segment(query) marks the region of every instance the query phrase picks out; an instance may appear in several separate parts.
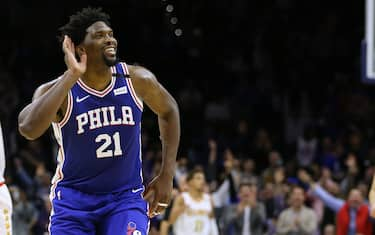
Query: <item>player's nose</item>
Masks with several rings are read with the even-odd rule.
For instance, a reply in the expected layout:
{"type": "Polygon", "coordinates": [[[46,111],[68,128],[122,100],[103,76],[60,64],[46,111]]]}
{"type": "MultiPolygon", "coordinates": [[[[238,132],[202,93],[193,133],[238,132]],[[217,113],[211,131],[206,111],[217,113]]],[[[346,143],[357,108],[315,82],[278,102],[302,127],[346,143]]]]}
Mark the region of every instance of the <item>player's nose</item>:
{"type": "Polygon", "coordinates": [[[104,42],[106,46],[113,45],[113,46],[117,46],[117,42],[116,39],[115,39],[112,37],[106,36],[105,40],[104,42]]]}

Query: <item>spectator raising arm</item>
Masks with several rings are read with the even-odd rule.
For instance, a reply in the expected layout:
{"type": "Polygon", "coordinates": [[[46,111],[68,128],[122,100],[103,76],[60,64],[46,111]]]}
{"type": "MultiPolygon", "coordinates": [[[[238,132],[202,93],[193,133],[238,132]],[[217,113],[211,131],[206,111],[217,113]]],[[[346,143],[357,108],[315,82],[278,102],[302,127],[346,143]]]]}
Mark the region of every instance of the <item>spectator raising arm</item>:
{"type": "Polygon", "coordinates": [[[313,194],[323,201],[324,204],[328,207],[335,212],[338,212],[345,202],[344,200],[337,198],[332,195],[325,190],[315,182],[313,181],[311,176],[304,170],[299,170],[298,175],[299,179],[303,182],[309,185],[313,194]]]}

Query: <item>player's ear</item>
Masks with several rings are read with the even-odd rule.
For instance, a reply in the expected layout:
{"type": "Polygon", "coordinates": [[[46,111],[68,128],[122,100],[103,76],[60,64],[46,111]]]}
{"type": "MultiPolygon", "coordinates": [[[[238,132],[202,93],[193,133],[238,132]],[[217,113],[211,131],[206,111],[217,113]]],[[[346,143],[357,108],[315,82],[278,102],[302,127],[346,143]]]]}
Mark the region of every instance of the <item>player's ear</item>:
{"type": "Polygon", "coordinates": [[[78,56],[79,58],[83,53],[84,55],[85,51],[84,47],[79,45],[79,46],[76,47],[76,53],[78,56]]]}
{"type": "Polygon", "coordinates": [[[77,53],[75,53],[77,61],[80,61],[80,57],[84,54],[85,54],[85,50],[84,47],[79,45],[79,46],[76,47],[75,52],[77,53]]]}

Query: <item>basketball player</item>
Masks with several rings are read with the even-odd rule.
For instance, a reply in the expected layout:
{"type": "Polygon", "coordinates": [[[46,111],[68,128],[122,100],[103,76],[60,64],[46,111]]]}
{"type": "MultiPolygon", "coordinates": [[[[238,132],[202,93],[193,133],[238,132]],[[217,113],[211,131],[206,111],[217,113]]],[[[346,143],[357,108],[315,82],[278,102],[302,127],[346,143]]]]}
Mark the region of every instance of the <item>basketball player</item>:
{"type": "Polygon", "coordinates": [[[62,33],[63,41],[62,45],[67,69],[64,74],[57,79],[42,85],[35,91],[33,101],[23,109],[19,115],[19,131],[28,139],[35,139],[42,135],[52,123],[55,135],[59,146],[58,164],[51,191],[52,207],[50,229],[52,235],[82,235],[147,234],[149,218],[162,212],[170,201],[175,164],[180,132],[178,108],[176,102],[150,71],[140,66],[131,66],[118,61],[117,52],[118,44],[109,23],[109,16],[99,9],[86,8],[70,17],[70,21],[60,29],[62,33]],[[160,173],[153,179],[144,193],[141,170],[141,120],[144,101],[158,116],[163,159],[160,173]]]}
{"type": "Polygon", "coordinates": [[[188,192],[183,192],[175,199],[169,219],[169,223],[173,225],[174,235],[218,235],[218,230],[214,215],[213,206],[211,198],[208,194],[204,192],[205,182],[205,177],[202,170],[197,169],[190,172],[187,177],[188,188],[188,192]]]}
{"type": "Polygon", "coordinates": [[[12,211],[12,203],[10,194],[8,189],[6,185],[5,184],[4,174],[6,161],[5,160],[5,153],[3,141],[3,136],[2,132],[1,123],[0,124],[0,234],[11,235],[12,233],[12,225],[11,221],[12,211]]]}

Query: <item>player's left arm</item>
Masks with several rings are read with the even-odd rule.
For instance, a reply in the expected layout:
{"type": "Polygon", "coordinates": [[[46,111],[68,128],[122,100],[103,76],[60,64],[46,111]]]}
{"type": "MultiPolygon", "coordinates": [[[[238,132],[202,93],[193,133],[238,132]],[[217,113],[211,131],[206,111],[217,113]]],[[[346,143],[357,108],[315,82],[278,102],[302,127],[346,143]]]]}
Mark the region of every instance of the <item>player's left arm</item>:
{"type": "Polygon", "coordinates": [[[162,164],[160,173],[156,176],[148,186],[144,194],[146,200],[150,201],[150,215],[152,216],[163,211],[166,208],[163,204],[169,204],[171,198],[173,177],[175,173],[176,159],[180,136],[180,123],[178,106],[175,100],[171,95],[157,80],[153,73],[143,67],[137,66],[129,66],[130,70],[130,76],[137,95],[158,117],[159,128],[160,132],[160,137],[162,145],[162,164]],[[157,203],[162,203],[162,206],[159,204],[157,203]]]}

